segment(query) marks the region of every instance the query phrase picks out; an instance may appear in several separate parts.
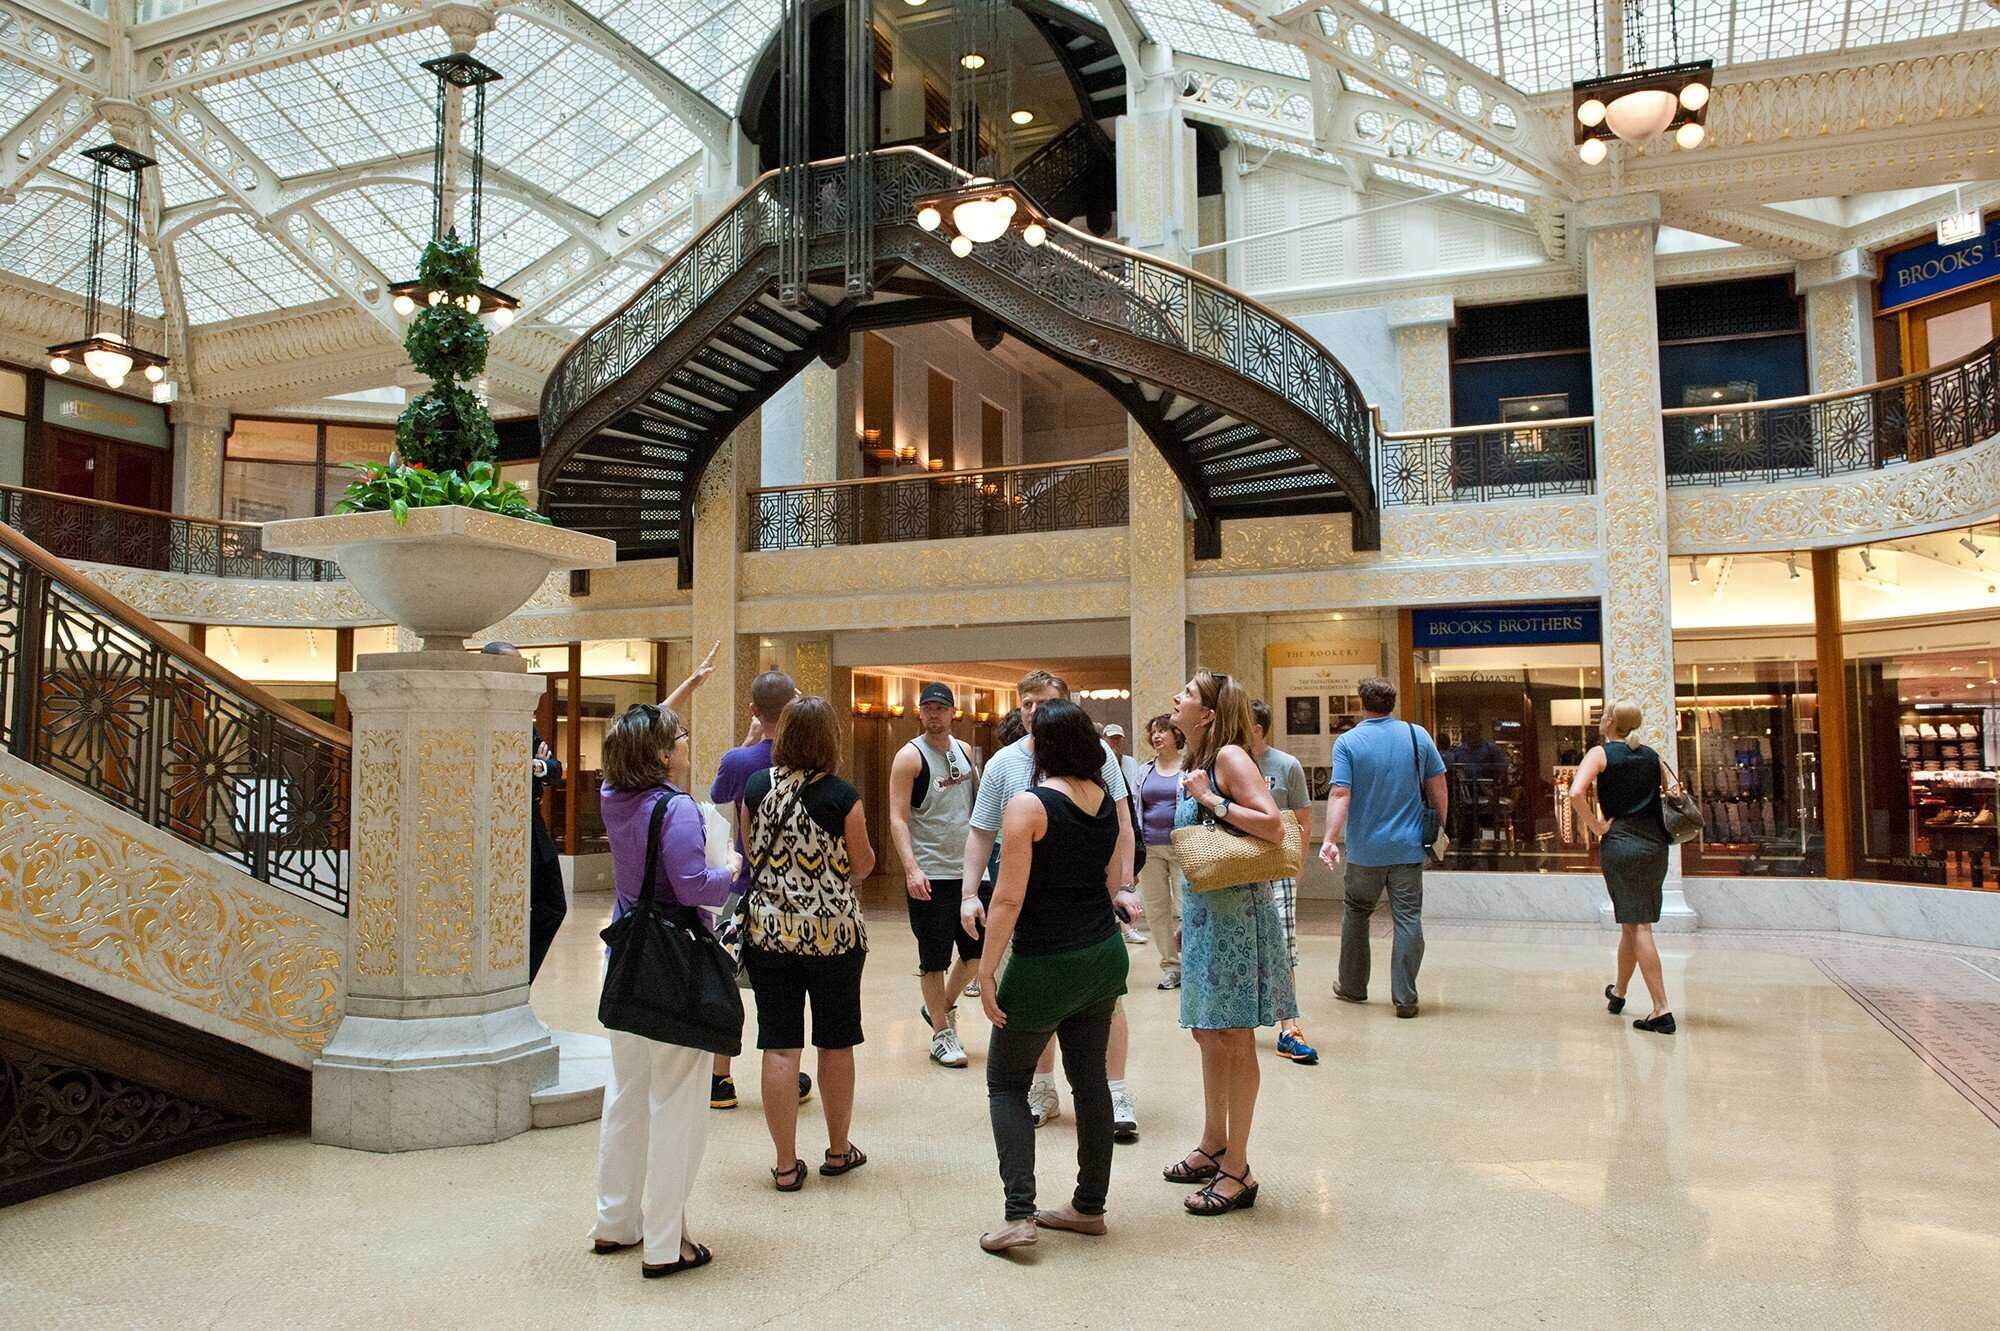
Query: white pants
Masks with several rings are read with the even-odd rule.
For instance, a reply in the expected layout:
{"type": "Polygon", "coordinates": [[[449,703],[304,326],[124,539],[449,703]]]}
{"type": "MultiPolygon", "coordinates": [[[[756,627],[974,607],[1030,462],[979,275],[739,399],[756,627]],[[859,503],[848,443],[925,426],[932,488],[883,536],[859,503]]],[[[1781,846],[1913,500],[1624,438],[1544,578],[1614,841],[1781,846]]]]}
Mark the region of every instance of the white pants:
{"type": "Polygon", "coordinates": [[[603,1104],[597,1186],[598,1198],[594,1238],[623,1244],[643,1240],[644,1262],[657,1265],[680,1260],[685,1204],[705,1147],[708,1118],[708,1079],[713,1055],[701,1050],[658,1042],[613,1030],[609,1034],[612,1065],[603,1104]]]}

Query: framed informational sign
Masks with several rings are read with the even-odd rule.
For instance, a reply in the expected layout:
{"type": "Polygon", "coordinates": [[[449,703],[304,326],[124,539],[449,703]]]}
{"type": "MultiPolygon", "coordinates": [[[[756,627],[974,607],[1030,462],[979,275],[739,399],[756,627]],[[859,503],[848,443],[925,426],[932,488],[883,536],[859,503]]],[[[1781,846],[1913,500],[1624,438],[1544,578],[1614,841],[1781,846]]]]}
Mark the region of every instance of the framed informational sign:
{"type": "Polygon", "coordinates": [[[1362,718],[1357,686],[1361,680],[1381,673],[1381,643],[1374,639],[1271,644],[1266,650],[1274,733],[1269,742],[1296,757],[1305,768],[1315,799],[1325,795],[1334,738],[1362,718]]]}

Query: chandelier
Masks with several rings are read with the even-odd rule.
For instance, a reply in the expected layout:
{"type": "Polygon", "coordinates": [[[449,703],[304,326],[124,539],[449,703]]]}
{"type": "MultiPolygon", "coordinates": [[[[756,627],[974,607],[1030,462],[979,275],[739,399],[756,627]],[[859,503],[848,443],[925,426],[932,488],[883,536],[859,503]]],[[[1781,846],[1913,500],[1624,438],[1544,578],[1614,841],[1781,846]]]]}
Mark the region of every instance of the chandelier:
{"type": "MultiPolygon", "coordinates": [[[[1621,10],[1611,16],[1621,21],[1622,35],[1618,40],[1625,60],[1635,68],[1573,83],[1572,96],[1574,142],[1581,160],[1592,167],[1605,161],[1612,141],[1641,143],[1671,132],[1678,148],[1695,150],[1706,140],[1705,117],[1713,86],[1713,60],[1679,62],[1677,3],[1670,0],[1670,34],[1677,63],[1647,69],[1644,0],[1624,0],[1621,10]]],[[[1594,24],[1600,10],[1593,6],[1594,24]]]]}
{"type": "MultiPolygon", "coordinates": [[[[448,141],[448,126],[452,110],[451,90],[471,90],[470,149],[465,155],[468,180],[469,220],[467,243],[476,251],[480,245],[483,195],[483,146],[486,86],[504,76],[469,54],[454,54],[422,62],[421,67],[433,75],[437,84],[434,143],[432,240],[457,233],[449,215],[456,184],[448,141]]],[[[408,319],[422,306],[436,306],[448,299],[456,299],[462,307],[498,331],[511,326],[520,302],[515,296],[481,282],[474,293],[453,297],[416,279],[395,283],[389,288],[395,313],[408,319]]]]}
{"type": "Polygon", "coordinates": [[[134,341],[141,172],[157,163],[148,157],[112,142],[81,154],[94,163],[90,204],[91,230],[88,253],[84,335],[81,339],[49,347],[51,372],[66,376],[79,360],[86,371],[114,390],[122,387],[135,368],[154,386],[156,399],[171,386],[163,385],[168,357],[137,347],[134,341]],[[109,175],[114,170],[127,177],[123,284],[115,308],[105,301],[102,258],[109,175]]]}
{"type": "Polygon", "coordinates": [[[974,177],[960,188],[920,200],[916,220],[921,229],[946,236],[953,254],[962,258],[971,254],[975,246],[990,243],[1009,233],[1019,219],[1021,239],[1030,246],[1040,246],[1047,240],[1047,228],[1024,193],[1010,181],[996,181],[987,177],[974,177]]]}
{"type": "MultiPolygon", "coordinates": [[[[1047,229],[1028,197],[1005,176],[1009,145],[1005,132],[989,137],[987,125],[1000,126],[1003,109],[1014,106],[1013,78],[1002,21],[1012,11],[1006,0],[962,0],[958,6],[956,40],[962,51],[952,85],[951,158],[970,175],[962,186],[917,200],[916,223],[927,232],[942,234],[957,257],[968,257],[976,247],[997,241],[1019,226],[1021,238],[1030,246],[1040,246],[1047,239],[1047,229]]],[[[1019,127],[1033,122],[1033,113],[1016,108],[1004,116],[1019,127]]]]}

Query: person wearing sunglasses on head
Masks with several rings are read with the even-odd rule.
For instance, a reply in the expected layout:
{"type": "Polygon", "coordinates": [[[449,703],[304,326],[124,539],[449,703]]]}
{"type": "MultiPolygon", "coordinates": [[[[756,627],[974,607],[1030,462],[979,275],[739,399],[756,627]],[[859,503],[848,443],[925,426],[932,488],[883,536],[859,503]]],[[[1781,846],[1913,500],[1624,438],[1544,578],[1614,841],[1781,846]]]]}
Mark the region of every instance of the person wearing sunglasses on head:
{"type": "MultiPolygon", "coordinates": [[[[903,867],[910,924],[918,946],[922,1000],[919,1013],[930,1029],[930,1059],[944,1068],[964,1068],[970,1063],[957,1032],[957,999],[975,973],[982,951],[982,939],[959,928],[962,855],[979,777],[970,749],[950,732],[957,708],[951,688],[935,681],[921,687],[918,709],[922,732],[903,746],[892,760],[889,783],[890,838],[903,867]]],[[[991,887],[973,885],[981,902],[990,902],[991,887]]]]}

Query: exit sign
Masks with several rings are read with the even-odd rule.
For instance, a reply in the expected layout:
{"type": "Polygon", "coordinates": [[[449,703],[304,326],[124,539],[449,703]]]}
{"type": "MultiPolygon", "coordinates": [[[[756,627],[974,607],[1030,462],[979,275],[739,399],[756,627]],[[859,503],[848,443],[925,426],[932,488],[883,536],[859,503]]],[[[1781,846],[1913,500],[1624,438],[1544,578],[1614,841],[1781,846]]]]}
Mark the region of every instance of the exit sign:
{"type": "Polygon", "coordinates": [[[1981,215],[1976,209],[1941,219],[1937,225],[1937,243],[1941,245],[1952,245],[1975,239],[1981,232],[1981,215]]]}

